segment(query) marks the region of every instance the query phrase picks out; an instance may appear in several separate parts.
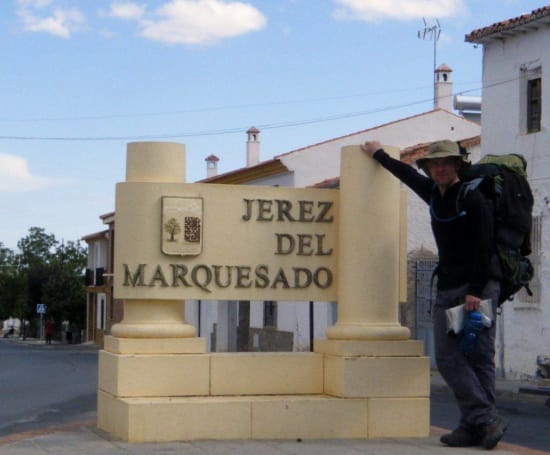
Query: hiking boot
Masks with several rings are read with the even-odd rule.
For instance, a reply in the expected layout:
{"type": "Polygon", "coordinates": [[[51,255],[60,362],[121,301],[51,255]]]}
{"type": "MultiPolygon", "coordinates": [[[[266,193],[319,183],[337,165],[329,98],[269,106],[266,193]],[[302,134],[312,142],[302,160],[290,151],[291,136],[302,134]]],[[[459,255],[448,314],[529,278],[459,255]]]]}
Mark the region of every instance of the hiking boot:
{"type": "Polygon", "coordinates": [[[468,447],[475,446],[479,445],[481,441],[479,437],[475,434],[462,427],[459,427],[452,432],[445,434],[440,437],[440,442],[448,446],[453,447],[468,447]]]}
{"type": "Polygon", "coordinates": [[[493,422],[483,427],[482,431],[483,437],[481,443],[486,450],[492,450],[498,443],[503,436],[508,426],[508,422],[499,417],[497,417],[493,422]]]}

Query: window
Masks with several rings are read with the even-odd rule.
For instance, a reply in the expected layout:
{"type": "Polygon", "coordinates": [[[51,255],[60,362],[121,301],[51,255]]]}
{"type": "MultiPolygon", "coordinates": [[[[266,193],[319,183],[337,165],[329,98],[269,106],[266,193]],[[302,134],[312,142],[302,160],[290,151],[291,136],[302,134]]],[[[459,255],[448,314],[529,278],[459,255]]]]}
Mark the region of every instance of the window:
{"type": "Polygon", "coordinates": [[[542,246],[542,216],[534,216],[532,221],[531,242],[532,253],[529,257],[533,265],[535,272],[530,284],[530,288],[533,294],[530,297],[524,288],[518,293],[517,298],[521,303],[536,304],[540,304],[541,288],[541,274],[540,274],[542,246]]]}
{"type": "Polygon", "coordinates": [[[264,301],[264,327],[276,327],[277,323],[277,306],[276,302],[272,301],[264,301]]]}
{"type": "Polygon", "coordinates": [[[530,79],[527,82],[527,110],[526,114],[527,126],[527,133],[533,133],[541,130],[541,81],[541,77],[530,79]]]}

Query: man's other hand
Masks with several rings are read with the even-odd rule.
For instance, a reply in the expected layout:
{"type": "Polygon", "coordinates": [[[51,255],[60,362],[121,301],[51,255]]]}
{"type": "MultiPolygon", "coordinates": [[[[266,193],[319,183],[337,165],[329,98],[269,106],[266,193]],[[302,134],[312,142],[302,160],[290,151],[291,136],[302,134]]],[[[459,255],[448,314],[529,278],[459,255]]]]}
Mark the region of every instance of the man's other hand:
{"type": "Polygon", "coordinates": [[[482,300],[478,297],[469,294],[465,296],[464,309],[466,311],[468,311],[479,310],[481,301],[482,300]]]}

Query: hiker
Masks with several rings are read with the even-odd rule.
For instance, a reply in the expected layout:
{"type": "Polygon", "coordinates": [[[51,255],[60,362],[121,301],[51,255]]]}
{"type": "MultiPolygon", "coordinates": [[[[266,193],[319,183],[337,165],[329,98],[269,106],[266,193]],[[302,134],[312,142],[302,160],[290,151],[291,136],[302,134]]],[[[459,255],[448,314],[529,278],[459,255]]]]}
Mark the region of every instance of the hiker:
{"type": "Polygon", "coordinates": [[[482,299],[491,299],[495,315],[501,283],[491,277],[496,258],[494,249],[493,218],[487,200],[477,191],[470,191],[463,195],[461,189],[464,183],[460,179],[461,173],[468,168],[467,155],[462,154],[457,143],[447,139],[431,144],[427,155],[417,161],[417,165],[427,176],[423,175],[411,166],[389,156],[378,141],[370,141],[361,146],[364,153],[375,160],[419,195],[429,206],[432,230],[438,250],[439,262],[437,269],[437,295],[432,310],[437,368],[454,393],[461,415],[458,427],[450,433],[442,435],[440,439],[443,444],[454,447],[481,446],[490,450],[496,446],[506,430],[507,424],[498,414],[495,405],[495,324],[490,328],[484,328],[479,335],[476,350],[471,353],[464,353],[461,349],[459,336],[448,334],[445,313],[447,309],[462,304],[467,312],[478,310],[482,299]]]}

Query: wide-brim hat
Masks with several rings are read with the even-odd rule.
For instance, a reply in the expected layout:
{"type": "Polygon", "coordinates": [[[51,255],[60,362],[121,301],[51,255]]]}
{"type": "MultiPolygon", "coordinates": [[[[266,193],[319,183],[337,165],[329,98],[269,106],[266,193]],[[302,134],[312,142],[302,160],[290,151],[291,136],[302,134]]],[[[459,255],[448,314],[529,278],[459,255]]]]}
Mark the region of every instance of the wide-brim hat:
{"type": "Polygon", "coordinates": [[[460,147],[456,142],[449,140],[443,140],[432,143],[430,146],[427,155],[421,158],[416,161],[417,166],[426,172],[425,166],[428,161],[433,159],[448,158],[454,158],[459,162],[461,169],[468,166],[470,164],[465,154],[461,153],[460,147]]]}

